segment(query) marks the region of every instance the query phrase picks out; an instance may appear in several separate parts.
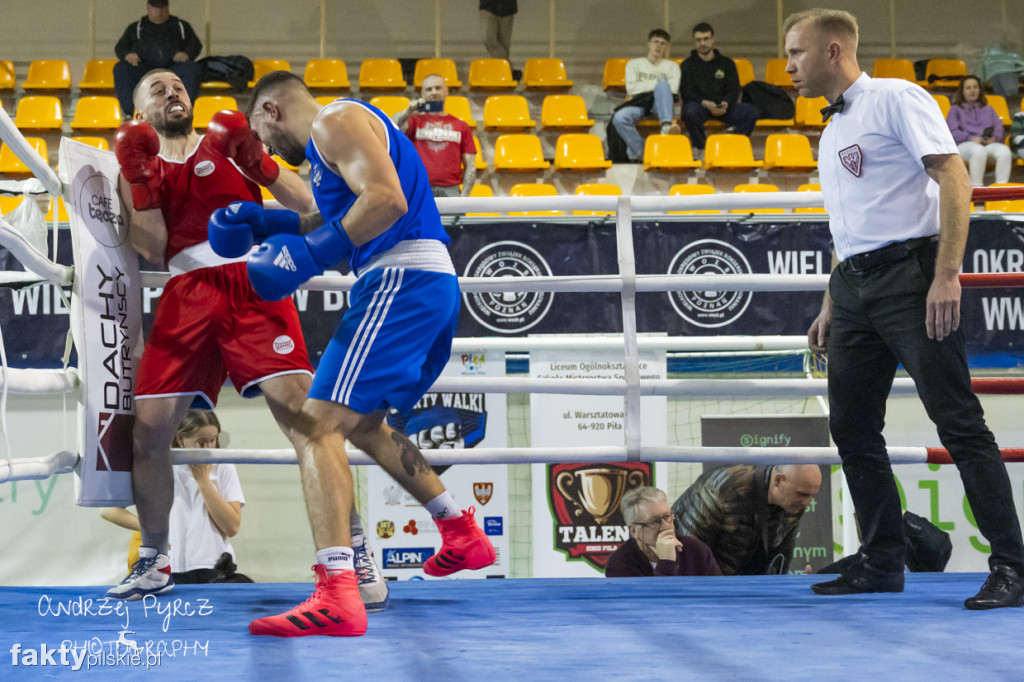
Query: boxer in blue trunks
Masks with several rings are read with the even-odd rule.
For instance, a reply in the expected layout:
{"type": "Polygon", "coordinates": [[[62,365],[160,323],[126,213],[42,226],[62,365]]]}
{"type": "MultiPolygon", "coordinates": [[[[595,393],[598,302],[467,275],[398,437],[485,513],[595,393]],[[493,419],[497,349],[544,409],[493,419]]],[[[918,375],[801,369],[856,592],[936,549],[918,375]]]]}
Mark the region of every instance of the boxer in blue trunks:
{"type": "Polygon", "coordinates": [[[461,510],[413,443],[385,423],[387,410],[409,411],[440,374],[449,357],[461,296],[447,248],[448,241],[430,191],[425,169],[414,147],[379,109],[355,100],[340,100],[322,107],[299,77],[281,70],[262,77],[253,91],[248,120],[255,136],[293,165],[308,159],[318,213],[303,215],[289,211],[266,210],[252,202],[238,202],[213,214],[209,228],[210,243],[217,253],[241,255],[262,240],[246,267],[255,291],[268,301],[289,297],[304,281],[347,259],[358,279],[351,292],[351,304],[323,355],[298,424],[296,444],[305,501],[317,550],[316,591],[307,602],[285,613],[252,621],[250,633],[285,637],[311,635],[356,636],[366,632],[366,617],[357,588],[347,527],[354,487],[344,447],[346,439],[368,454],[432,513],[442,535],[442,548],[424,564],[426,574],[438,576],[486,567],[496,561],[495,549],[473,518],[473,510],[461,510]]]}

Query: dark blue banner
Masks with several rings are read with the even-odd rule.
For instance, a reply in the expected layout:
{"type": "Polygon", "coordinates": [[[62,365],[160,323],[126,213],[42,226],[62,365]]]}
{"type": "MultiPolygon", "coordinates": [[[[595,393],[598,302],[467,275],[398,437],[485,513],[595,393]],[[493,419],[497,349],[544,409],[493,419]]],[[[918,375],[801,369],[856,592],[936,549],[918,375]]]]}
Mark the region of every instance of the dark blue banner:
{"type": "MultiPolygon", "coordinates": [[[[700,222],[663,219],[633,223],[637,274],[824,274],[830,269],[831,245],[826,222],[771,222],[712,221],[700,222]]],[[[458,274],[471,277],[600,275],[618,272],[614,225],[604,222],[560,222],[520,221],[460,224],[449,227],[452,257],[458,274]]],[[[671,335],[803,335],[820,308],[820,292],[718,292],[704,291],[638,294],[637,321],[639,332],[666,332],[671,335]]],[[[619,294],[533,293],[500,293],[464,294],[458,336],[523,336],[536,333],[595,333],[622,332],[622,315],[619,294]]],[[[17,367],[59,367],[69,323],[68,312],[55,285],[18,289],[0,288],[0,324],[10,365],[17,367]]],[[[1024,327],[1024,289],[968,289],[963,294],[962,319],[973,364],[1018,365],[1024,327]]],[[[1021,272],[1024,268],[1024,227],[1019,223],[985,217],[973,219],[963,266],[964,272],[1021,272]]],[[[298,292],[295,297],[314,366],[346,306],[346,294],[331,292],[298,292]]],[[[145,329],[149,329],[160,292],[148,289],[143,295],[145,329]]],[[[0,248],[0,267],[11,271],[24,269],[6,250],[0,248]]],[[[59,262],[71,263],[71,239],[62,233],[59,262]]]]}

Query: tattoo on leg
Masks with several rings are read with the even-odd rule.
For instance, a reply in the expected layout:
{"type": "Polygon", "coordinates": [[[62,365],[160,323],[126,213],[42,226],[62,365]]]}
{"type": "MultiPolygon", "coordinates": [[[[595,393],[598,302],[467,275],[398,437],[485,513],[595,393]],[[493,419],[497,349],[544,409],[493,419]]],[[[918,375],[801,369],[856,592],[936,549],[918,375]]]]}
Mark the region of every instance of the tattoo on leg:
{"type": "Polygon", "coordinates": [[[402,465],[407,476],[413,478],[419,473],[426,471],[430,471],[430,467],[416,446],[405,436],[397,431],[393,431],[391,435],[392,440],[401,448],[402,452],[400,458],[402,465]]]}

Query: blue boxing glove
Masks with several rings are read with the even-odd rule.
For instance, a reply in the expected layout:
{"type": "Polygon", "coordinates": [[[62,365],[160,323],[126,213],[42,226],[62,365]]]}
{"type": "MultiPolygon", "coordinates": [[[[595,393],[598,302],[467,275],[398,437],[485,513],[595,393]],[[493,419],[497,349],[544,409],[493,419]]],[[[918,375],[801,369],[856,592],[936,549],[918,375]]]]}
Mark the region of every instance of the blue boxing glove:
{"type": "Polygon", "coordinates": [[[280,234],[269,237],[247,261],[247,270],[249,279],[256,293],[266,301],[282,300],[291,294],[312,277],[323,274],[326,268],[349,255],[355,247],[339,221],[322,226],[304,237],[288,234],[280,234]]]}
{"type": "Polygon", "coordinates": [[[269,210],[252,201],[233,202],[226,208],[215,210],[210,217],[208,227],[208,238],[215,253],[225,258],[235,258],[246,254],[253,245],[272,235],[279,234],[298,235],[300,230],[300,218],[297,212],[286,210],[269,210]]]}

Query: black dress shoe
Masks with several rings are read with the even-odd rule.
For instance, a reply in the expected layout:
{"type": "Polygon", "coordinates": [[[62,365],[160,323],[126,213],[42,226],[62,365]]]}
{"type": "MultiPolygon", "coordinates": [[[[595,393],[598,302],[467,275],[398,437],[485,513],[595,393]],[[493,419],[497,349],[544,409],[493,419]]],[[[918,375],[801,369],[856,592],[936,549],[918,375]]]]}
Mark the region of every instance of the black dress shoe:
{"type": "Polygon", "coordinates": [[[965,608],[973,610],[979,610],[1009,607],[1020,607],[1024,601],[1024,582],[1018,574],[1008,566],[998,565],[992,571],[978,594],[964,601],[965,608]]]}
{"type": "Polygon", "coordinates": [[[853,566],[834,580],[812,585],[812,589],[816,594],[831,595],[838,595],[885,592],[902,592],[904,588],[904,572],[886,572],[878,570],[865,563],[860,563],[853,566]]]}

